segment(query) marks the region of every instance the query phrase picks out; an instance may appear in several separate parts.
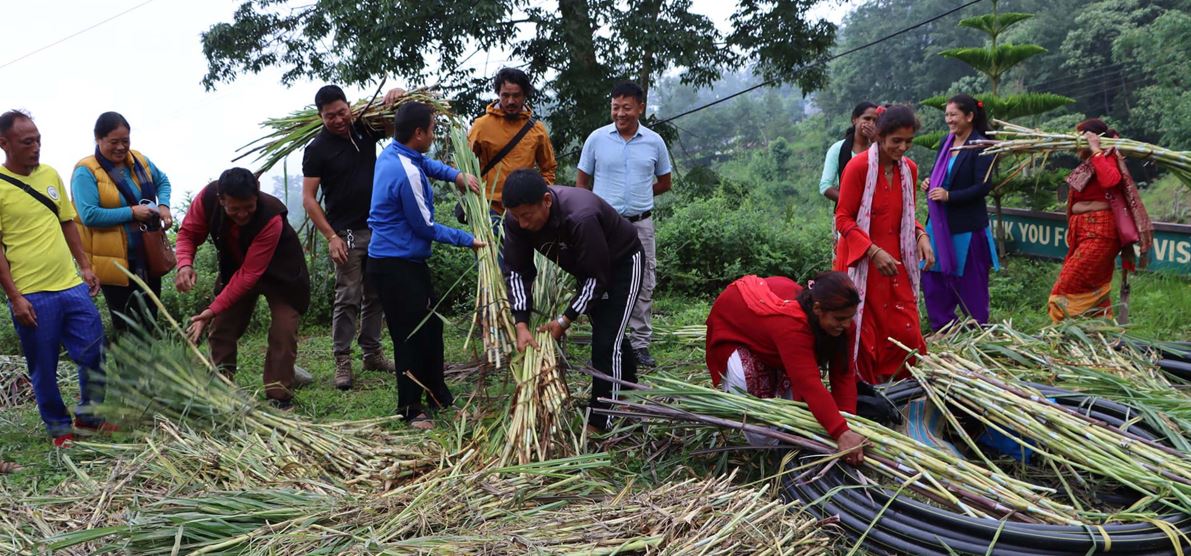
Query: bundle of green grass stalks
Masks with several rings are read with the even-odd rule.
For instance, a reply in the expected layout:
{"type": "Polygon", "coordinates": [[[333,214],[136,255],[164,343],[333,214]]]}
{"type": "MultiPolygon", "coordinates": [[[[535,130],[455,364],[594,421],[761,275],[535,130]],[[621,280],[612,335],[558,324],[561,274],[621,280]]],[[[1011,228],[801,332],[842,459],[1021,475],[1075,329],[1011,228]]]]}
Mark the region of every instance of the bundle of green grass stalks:
{"type": "MultiPolygon", "coordinates": [[[[291,154],[303,148],[318,135],[323,124],[316,108],[309,106],[287,116],[267,119],[260,124],[271,131],[264,136],[240,148],[243,153],[234,160],[253,156],[262,163],[257,170],[264,173],[291,154]]],[[[390,105],[384,105],[379,98],[380,91],[371,99],[358,101],[352,105],[353,121],[361,121],[373,130],[383,130],[391,121],[397,108],[408,102],[422,102],[434,107],[439,115],[448,118],[452,115],[450,104],[431,89],[422,88],[409,91],[390,105]]]]}
{"type": "MultiPolygon", "coordinates": [[[[1073,480],[1089,486],[1106,480],[1132,489],[1142,497],[1129,507],[1114,512],[1080,505],[1076,496],[1002,468],[985,457],[961,457],[957,453],[919,442],[903,433],[857,416],[848,416],[849,427],[868,441],[861,473],[872,473],[885,483],[956,514],[996,521],[1052,524],[1078,527],[1111,523],[1149,523],[1166,513],[1191,513],[1191,463],[1183,453],[1130,433],[1101,425],[1071,409],[1060,407],[1023,385],[999,380],[986,373],[958,369],[951,358],[925,357],[917,371],[937,405],[958,404],[981,423],[1034,447],[1073,480]]],[[[810,454],[823,455],[797,473],[806,473],[797,480],[815,480],[822,465],[835,465],[837,446],[802,403],[734,394],[655,376],[648,388],[625,391],[626,400],[614,403],[613,415],[687,422],[746,431],[810,454]]]]}
{"type": "MultiPolygon", "coordinates": [[[[921,357],[912,372],[936,406],[954,423],[957,415],[966,416],[1018,443],[1053,467],[1064,469],[1065,488],[1072,488],[1066,481],[1090,484],[1101,478],[1107,478],[1141,495],[1141,499],[1120,513],[1104,515],[1088,509],[1079,512],[1082,520],[1105,521],[1127,521],[1154,517],[1155,507],[1167,512],[1191,514],[1191,459],[1184,453],[1056,403],[1040,392],[1023,383],[1006,381],[955,354],[945,353],[921,357]]],[[[977,452],[976,444],[959,426],[955,430],[977,452]]],[[[991,462],[986,462],[991,471],[1006,475],[991,462]]],[[[1067,493],[1072,500],[1079,499],[1072,491],[1067,493]]]]}
{"type": "MultiPolygon", "coordinates": [[[[516,387],[509,414],[505,443],[501,458],[505,462],[525,463],[550,459],[579,452],[578,440],[571,429],[572,421],[566,413],[569,393],[563,374],[558,346],[548,331],[535,332],[535,340],[539,347],[528,346],[520,361],[512,366],[516,387]]],[[[536,308],[547,323],[565,305],[566,275],[558,266],[539,253],[535,253],[535,266],[537,270],[532,293],[536,308]]],[[[531,323],[531,329],[535,330],[540,323],[531,323]]]]}
{"type": "MultiPolygon", "coordinates": [[[[1079,150],[1088,148],[1087,141],[1078,133],[1053,133],[996,120],[997,129],[989,133],[996,139],[981,141],[975,141],[973,145],[958,148],[975,148],[986,147],[983,154],[990,155],[1017,154],[1043,154],[1047,155],[1058,152],[1074,153],[1079,150]]],[[[1167,168],[1177,175],[1186,183],[1191,184],[1191,152],[1170,150],[1162,147],[1130,139],[1102,137],[1101,144],[1106,148],[1114,148],[1127,157],[1155,162],[1167,168]]]]}
{"type": "Polygon", "coordinates": [[[464,554],[777,554],[828,555],[827,536],[815,520],[797,512],[797,504],[774,501],[764,489],[735,487],[729,477],[666,484],[636,492],[628,488],[616,488],[588,472],[609,465],[604,456],[586,456],[531,465],[456,473],[391,491],[383,496],[366,498],[290,490],[254,490],[204,493],[198,496],[161,498],[139,507],[128,525],[93,529],[51,538],[50,547],[64,550],[90,541],[100,551],[149,555],[182,554],[464,554]]]}
{"type": "Polygon", "coordinates": [[[326,480],[342,482],[346,486],[378,490],[406,476],[411,466],[418,468],[441,457],[432,444],[412,445],[392,435],[385,427],[397,417],[351,422],[314,423],[294,415],[273,410],[239,389],[225,377],[193,346],[159,332],[138,331],[125,334],[112,345],[109,355],[105,404],[98,410],[112,421],[130,424],[145,420],[162,421],[186,427],[192,434],[207,433],[210,439],[233,436],[241,453],[268,454],[272,461],[269,473],[285,468],[291,463],[326,480]]]}
{"type": "Polygon", "coordinates": [[[1123,329],[1106,320],[1069,321],[1028,334],[1003,323],[981,327],[955,326],[934,337],[931,350],[955,354],[1003,379],[1013,379],[1054,386],[1126,404],[1152,429],[1181,451],[1191,452],[1191,392],[1184,385],[1175,383],[1154,363],[1160,356],[1151,345],[1125,336],[1123,329]]]}
{"type": "MultiPolygon", "coordinates": [[[[466,191],[462,193],[460,202],[471,233],[487,245],[477,252],[477,279],[475,296],[476,314],[472,326],[479,326],[485,354],[489,363],[498,368],[503,367],[508,355],[512,352],[515,335],[506,288],[499,263],[499,254],[502,244],[503,228],[499,220],[494,221],[490,211],[491,185],[484,182],[481,175],[480,192],[466,191]]],[[[477,158],[469,146],[466,129],[457,121],[452,121],[450,132],[451,154],[453,162],[460,171],[480,177],[481,168],[477,158]]]]}

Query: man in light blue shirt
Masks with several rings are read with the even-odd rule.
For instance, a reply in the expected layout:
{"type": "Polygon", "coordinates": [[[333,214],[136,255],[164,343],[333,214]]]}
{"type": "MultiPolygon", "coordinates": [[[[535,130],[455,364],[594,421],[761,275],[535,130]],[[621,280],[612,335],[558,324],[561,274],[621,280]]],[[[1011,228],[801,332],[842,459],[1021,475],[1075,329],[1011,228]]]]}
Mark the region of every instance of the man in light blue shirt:
{"type": "Polygon", "coordinates": [[[634,224],[646,255],[645,273],[629,323],[631,343],[639,363],[652,368],[655,363],[648,350],[651,338],[651,301],[656,279],[656,254],[652,216],[654,197],[671,190],[671,162],[666,144],[658,134],[639,124],[645,109],[644,91],[633,82],[617,84],[611,91],[611,123],[592,132],[586,140],[579,161],[576,185],[593,191],[634,224]]]}

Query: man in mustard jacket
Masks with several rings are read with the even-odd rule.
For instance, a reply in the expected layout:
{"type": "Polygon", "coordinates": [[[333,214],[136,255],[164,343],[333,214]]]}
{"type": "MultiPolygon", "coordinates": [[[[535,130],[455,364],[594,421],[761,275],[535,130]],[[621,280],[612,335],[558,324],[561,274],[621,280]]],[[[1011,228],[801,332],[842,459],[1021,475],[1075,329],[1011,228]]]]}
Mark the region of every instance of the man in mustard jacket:
{"type": "Polygon", "coordinates": [[[488,189],[493,211],[502,214],[501,195],[505,178],[515,170],[536,167],[548,183],[554,183],[557,164],[553,148],[545,125],[534,117],[526,103],[533,97],[535,91],[529,77],[523,71],[513,68],[501,68],[494,78],[493,88],[499,98],[488,106],[485,114],[476,119],[468,135],[469,143],[479,159],[482,170],[482,177],[488,189]]]}

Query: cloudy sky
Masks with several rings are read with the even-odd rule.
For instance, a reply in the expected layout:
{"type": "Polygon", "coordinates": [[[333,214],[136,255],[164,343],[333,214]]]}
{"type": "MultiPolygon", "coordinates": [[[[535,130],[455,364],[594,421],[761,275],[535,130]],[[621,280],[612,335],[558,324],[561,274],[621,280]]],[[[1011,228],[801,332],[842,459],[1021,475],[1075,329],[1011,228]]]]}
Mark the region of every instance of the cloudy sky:
{"type": "MultiPolygon", "coordinates": [[[[133,147],[143,152],[168,174],[175,189],[174,205],[229,167],[237,149],[263,134],[258,122],[267,117],[283,115],[311,103],[314,92],[321,83],[301,82],[287,88],[281,85],[279,70],[244,76],[209,93],[199,83],[207,68],[198,36],[216,22],[229,21],[241,0],[55,0],[5,3],[5,28],[0,40],[0,111],[18,107],[32,112],[43,136],[42,162],[55,167],[66,181],[76,161],[94,151],[92,128],[98,114],[112,109],[123,114],[131,123],[133,147]]],[[[695,10],[712,16],[715,21],[726,21],[734,3],[717,0],[694,0],[695,10]]],[[[479,54],[467,64],[494,71],[507,56],[489,52],[487,65],[479,54]]],[[[838,23],[846,10],[833,0],[815,13],[838,23]]],[[[290,175],[300,175],[300,153],[289,160],[290,175]]],[[[348,90],[349,99],[372,93],[348,90]]],[[[390,79],[391,85],[413,85],[390,79]]],[[[272,178],[261,181],[271,188],[272,178]]],[[[281,175],[280,164],[272,174],[281,175]]]]}

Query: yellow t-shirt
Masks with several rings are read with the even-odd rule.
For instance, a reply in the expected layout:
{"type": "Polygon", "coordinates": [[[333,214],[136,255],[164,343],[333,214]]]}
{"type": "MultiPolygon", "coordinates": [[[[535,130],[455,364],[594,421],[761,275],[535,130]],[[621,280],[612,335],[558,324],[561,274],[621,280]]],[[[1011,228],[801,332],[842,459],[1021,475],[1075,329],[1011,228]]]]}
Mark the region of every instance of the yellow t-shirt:
{"type": "Polygon", "coordinates": [[[82,283],[61,227],[61,223],[73,220],[76,214],[73,205],[66,196],[65,189],[58,173],[47,164],[39,164],[29,176],[18,175],[0,165],[0,173],[24,182],[56,203],[58,207],[58,215],[51,214],[47,207],[16,185],[0,179],[0,237],[16,288],[23,294],[66,290],[82,283]]]}

